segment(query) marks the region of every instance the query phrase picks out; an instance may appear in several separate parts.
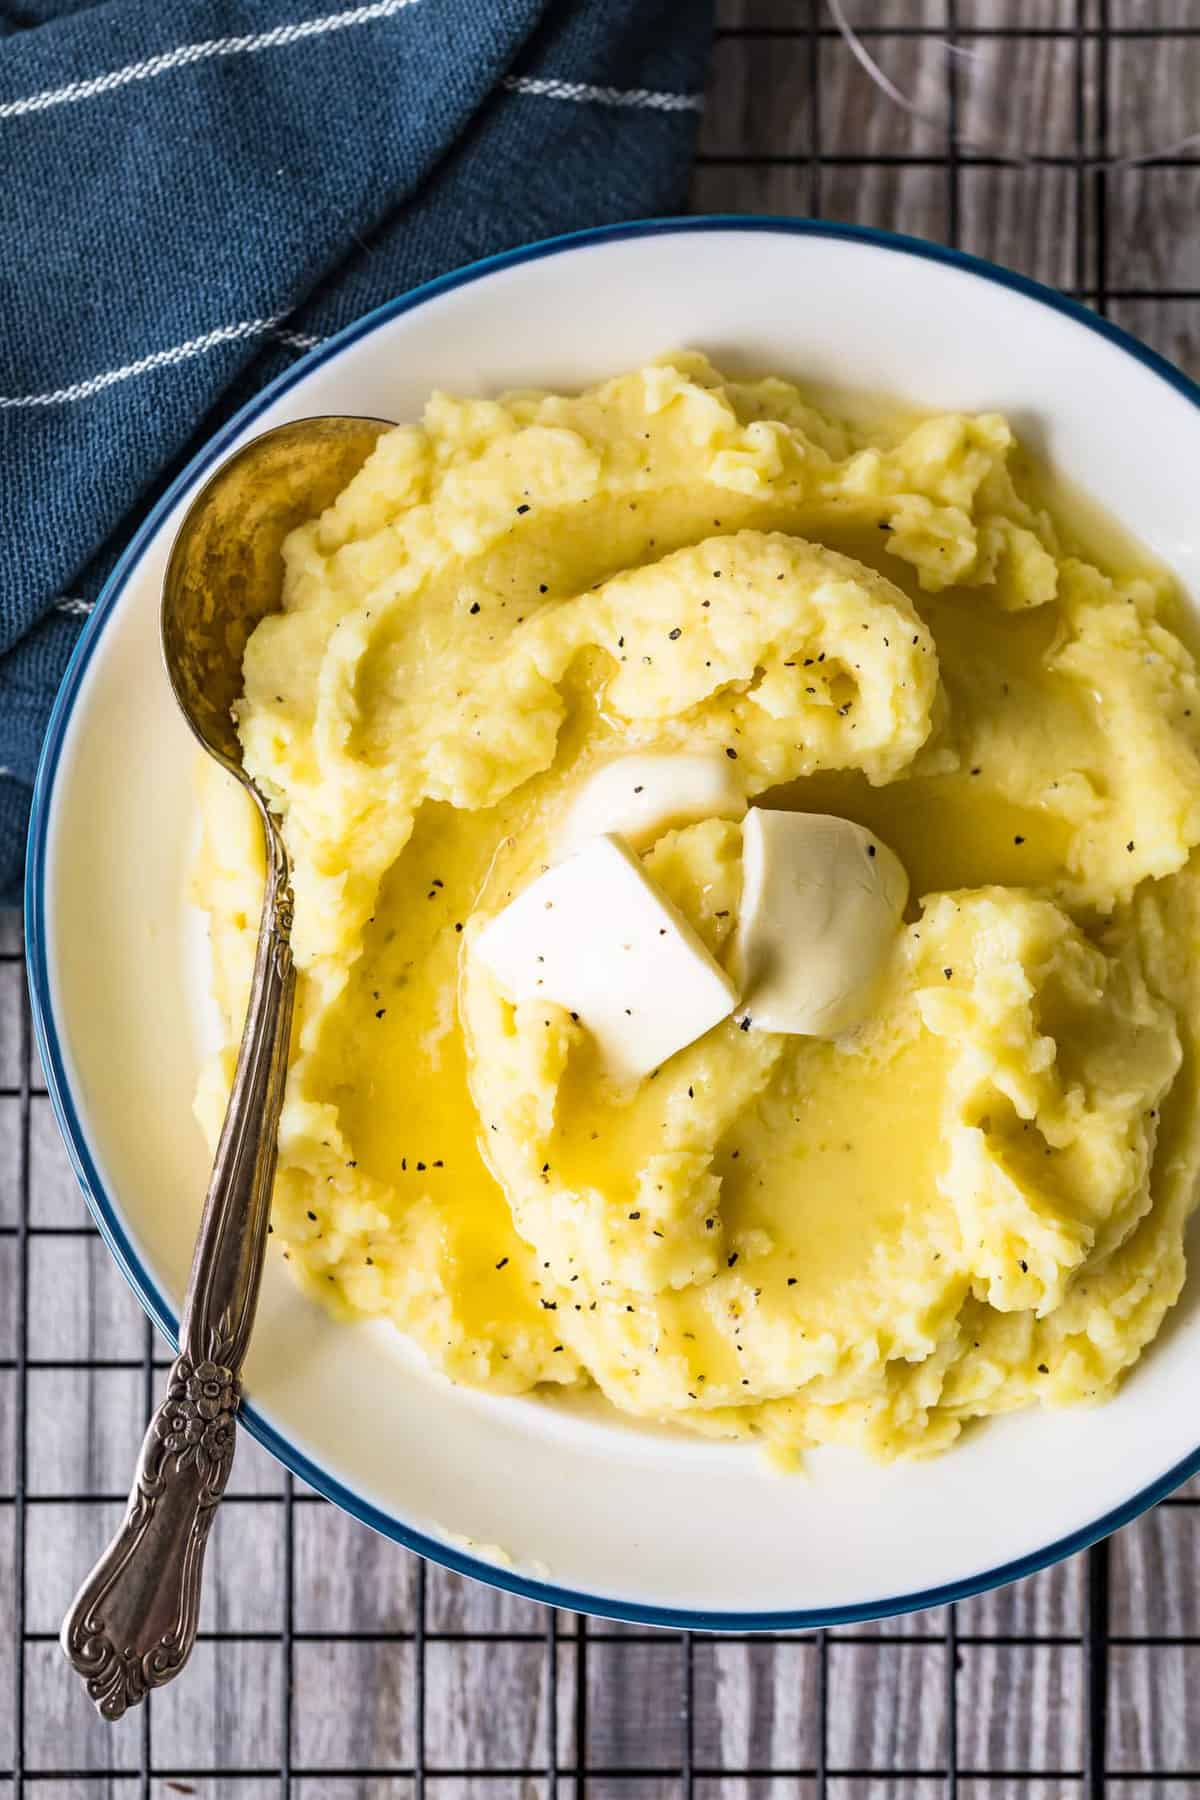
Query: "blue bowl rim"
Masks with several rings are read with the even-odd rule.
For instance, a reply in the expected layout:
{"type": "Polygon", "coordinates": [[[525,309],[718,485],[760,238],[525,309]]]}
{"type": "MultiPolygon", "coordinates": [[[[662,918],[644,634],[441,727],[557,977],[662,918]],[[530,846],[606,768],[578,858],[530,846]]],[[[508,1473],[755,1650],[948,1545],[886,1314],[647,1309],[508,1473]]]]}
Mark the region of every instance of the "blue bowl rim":
{"type": "MultiPolygon", "coordinates": [[[[25,885],[26,952],[34,1031],[55,1115],[75,1173],[99,1232],[144,1309],[173,1346],[178,1344],[176,1317],[137,1255],[96,1168],[69,1085],[51,1006],[46,931],[46,849],[56,774],[71,714],[98,639],[146,545],[181,495],[218,461],[234,437],[304,376],[386,322],[493,272],[582,248],[629,239],[718,231],[808,236],[858,244],[938,263],[1009,289],[1110,341],[1200,409],[1200,386],[1164,358],[1082,304],[1024,275],[954,248],[879,229],[803,218],[717,214],[638,221],[563,234],[482,259],[386,302],[319,344],[257,394],[213,435],[152,508],[112,571],[68,664],[50,716],[33,790],[25,885]]],[[[455,1572],[552,1607],[666,1629],[739,1632],[812,1630],[875,1620],[952,1603],[1019,1579],[1091,1546],[1156,1504],[1200,1470],[1200,1447],[1118,1507],[1052,1543],[1017,1559],[933,1589],[819,1611],[711,1612],[648,1605],[561,1588],[466,1554],[405,1524],[352,1491],[293,1446],[247,1400],[241,1414],[251,1434],[291,1472],[350,1515],[391,1540],[455,1572]]]]}

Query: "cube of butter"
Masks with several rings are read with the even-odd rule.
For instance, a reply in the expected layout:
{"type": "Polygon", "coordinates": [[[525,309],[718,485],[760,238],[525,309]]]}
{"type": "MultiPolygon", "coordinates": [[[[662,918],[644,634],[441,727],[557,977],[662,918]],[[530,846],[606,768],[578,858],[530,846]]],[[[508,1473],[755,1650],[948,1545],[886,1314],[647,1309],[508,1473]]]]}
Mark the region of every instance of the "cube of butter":
{"type": "Polygon", "coordinates": [[[646,1075],[729,1015],[738,997],[734,985],[691,927],[645,873],[638,858],[614,836],[599,836],[535,880],[481,930],[471,952],[486,966],[503,992],[515,1003],[543,997],[576,1014],[595,1039],[607,1071],[617,1080],[630,1081],[646,1075]]]}

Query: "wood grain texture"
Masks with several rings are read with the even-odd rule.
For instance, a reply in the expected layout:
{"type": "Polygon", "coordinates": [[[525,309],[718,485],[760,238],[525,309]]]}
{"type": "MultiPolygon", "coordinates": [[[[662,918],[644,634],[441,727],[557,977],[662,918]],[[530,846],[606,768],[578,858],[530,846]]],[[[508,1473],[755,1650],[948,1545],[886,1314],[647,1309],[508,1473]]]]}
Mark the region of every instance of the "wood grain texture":
{"type": "Polygon", "coordinates": [[[1200,308],[1194,300],[1152,299],[1115,300],[1110,303],[1109,314],[1113,321],[1149,344],[1195,377],[1200,373],[1200,308]]]}
{"type": "Polygon", "coordinates": [[[296,1505],[294,1524],[295,1630],[308,1633],[412,1633],[417,1615],[417,1564],[414,1558],[396,1556],[395,1547],[373,1534],[365,1534],[355,1520],[319,1500],[296,1505]]]}
{"type": "Polygon", "coordinates": [[[1200,1507],[1159,1507],[1117,1535],[1112,1544],[1112,1592],[1109,1624],[1113,1634],[1124,1637],[1200,1637],[1200,1583],[1196,1578],[1200,1563],[1200,1507]]]}
{"type": "Polygon", "coordinates": [[[960,1603],[957,1609],[957,1629],[962,1636],[1042,1638],[1078,1635],[1084,1628],[1083,1559],[1073,1559],[1044,1570],[1035,1575],[960,1603]]]}
{"type": "Polygon", "coordinates": [[[1170,1773],[1200,1769],[1200,1708],[1195,1704],[1200,1685],[1200,1647],[1131,1646],[1113,1648],[1110,1657],[1109,1723],[1107,1761],[1112,1772],[1144,1776],[1151,1772],[1170,1773]]]}
{"type": "Polygon", "coordinates": [[[814,1643],[724,1643],[718,1639],[699,1639],[694,1646],[695,1701],[693,1753],[697,1766],[710,1769],[791,1768],[812,1767],[818,1757],[818,1653],[814,1643]]]}
{"type": "Polygon", "coordinates": [[[828,1756],[831,1768],[877,1770],[926,1770],[944,1767],[946,1758],[945,1647],[897,1642],[829,1644],[828,1756]]]}
{"type": "MultiPolygon", "coordinates": [[[[66,1600],[115,1520],[145,1416],[147,1331],[136,1304],[93,1235],[41,1236],[85,1218],[35,1062],[29,1129],[28,1338],[15,1341],[16,1225],[22,1209],[20,921],[0,915],[0,1365],[24,1352],[43,1366],[29,1371],[23,1585],[27,1630],[22,1748],[27,1770],[73,1772],[26,1787],[41,1800],[277,1800],[287,1730],[285,1628],[291,1632],[291,1800],[417,1800],[408,1774],[423,1743],[426,1800],[684,1800],[683,1758],[690,1747],[696,1800],[821,1800],[812,1771],[819,1755],[818,1643],[805,1633],[757,1641],[693,1639],[691,1746],[683,1729],[687,1649],[676,1635],[560,1618],[554,1695],[544,1612],[534,1605],[416,1562],[296,1486],[290,1505],[282,1471],[247,1439],[212,1540],[199,1650],[186,1678],[151,1701],[148,1732],[154,1775],[142,1784],[143,1722],[101,1726],[51,1641],[66,1600]],[[427,1633],[423,1714],[419,1717],[415,1633],[427,1633]]],[[[1071,167],[942,166],[946,132],[887,103],[809,0],[719,0],[720,27],[691,201],[697,210],[814,213],[958,242],[1045,281],[1108,294],[1111,318],[1200,374],[1200,305],[1176,293],[1200,289],[1200,165],[1081,176],[1071,167]]],[[[953,1702],[962,1800],[1082,1800],[1084,1565],[1076,1560],[957,1607],[958,1661],[950,1671],[945,1608],[828,1634],[828,1800],[941,1800],[953,1702]]],[[[1186,1504],[1160,1508],[1112,1541],[1108,1699],[1109,1800],[1200,1800],[1200,1782],[1177,1778],[1200,1764],[1200,1620],[1200,1480],[1186,1504]]],[[[1072,33],[1077,17],[1094,26],[1098,0],[956,0],[971,76],[960,85],[965,135],[985,139],[1000,113],[1024,149],[1068,157],[1075,149],[1075,39],[974,40],[973,31],[1020,25],[1072,33]]],[[[1118,151],[1200,129],[1200,42],[1129,40],[1083,53],[1084,148],[1096,145],[1107,78],[1109,144],[1118,151]]],[[[16,1371],[0,1366],[0,1696],[14,1693],[18,1457],[16,1371]]],[[[890,73],[936,121],[944,117],[945,46],[934,35],[877,41],[890,73]]],[[[1200,23],[1196,0],[1106,0],[1118,27],[1200,23]]],[[[873,22],[941,31],[945,0],[876,0],[873,22]]],[[[18,1721],[0,1698],[0,1800],[8,1800],[18,1721]]]]}
{"type": "Polygon", "coordinates": [[[1083,1658],[1077,1646],[1019,1645],[968,1645],[961,1650],[957,1689],[960,1759],[963,1769],[984,1771],[1027,1770],[1050,1771],[1079,1769],[1083,1760],[1083,1658]]]}

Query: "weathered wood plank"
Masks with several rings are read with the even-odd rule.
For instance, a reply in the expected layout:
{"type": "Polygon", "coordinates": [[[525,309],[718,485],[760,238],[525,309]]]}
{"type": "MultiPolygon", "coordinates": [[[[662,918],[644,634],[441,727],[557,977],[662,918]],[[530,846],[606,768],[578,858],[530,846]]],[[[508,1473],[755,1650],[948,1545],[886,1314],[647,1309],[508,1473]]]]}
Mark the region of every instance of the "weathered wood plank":
{"type": "Polygon", "coordinates": [[[1076,1558],[1046,1569],[1034,1576],[960,1603],[957,1609],[958,1630],[964,1635],[987,1636],[1057,1637],[1078,1634],[1083,1628],[1084,1559],[1076,1558]]]}
{"type": "Polygon", "coordinates": [[[136,1772],[140,1763],[140,1721],[127,1718],[114,1727],[106,1724],[95,1712],[83,1692],[79,1679],[66,1663],[55,1641],[40,1641],[25,1646],[25,1753],[28,1770],[62,1770],[122,1773],[136,1772]]]}
{"type": "Polygon", "coordinates": [[[1194,376],[1200,373],[1200,308],[1195,301],[1150,299],[1146,300],[1116,300],[1109,305],[1109,317],[1194,376]]]}
{"type": "Polygon", "coordinates": [[[80,1190],[73,1173],[48,1099],[44,1095],[33,1098],[30,1111],[29,1221],[34,1226],[77,1226],[85,1222],[88,1216],[80,1190]]]}
{"type": "Polygon", "coordinates": [[[900,1642],[861,1644],[832,1641],[828,1653],[828,1755],[832,1768],[878,1770],[939,1768],[944,1766],[946,1751],[945,1680],[945,1648],[900,1642]]]}
{"type": "Polygon", "coordinates": [[[34,1496],[119,1495],[126,1493],[143,1434],[145,1419],[143,1376],[138,1369],[30,1369],[27,1378],[28,1408],[33,1427],[28,1434],[27,1472],[28,1490],[34,1496]]]}
{"type": "Polygon", "coordinates": [[[1079,1769],[1083,1760],[1083,1657],[1076,1646],[973,1645],[961,1648],[957,1692],[957,1708],[960,1762],[964,1769],[998,1771],[1022,1769],[1044,1771],[1079,1769]]]}
{"type": "Polygon", "coordinates": [[[9,1698],[14,1693],[16,1644],[11,1624],[16,1612],[17,1571],[15,1533],[15,1509],[11,1503],[0,1504],[0,1620],[4,1621],[0,1635],[0,1691],[6,1697],[0,1705],[0,1768],[11,1768],[13,1761],[16,1735],[14,1709],[9,1698]]]}
{"type": "MultiPolygon", "coordinates": [[[[545,1630],[546,1616],[543,1608],[516,1595],[490,1588],[448,1570],[431,1565],[427,1571],[426,1626],[432,1632],[483,1634],[499,1632],[540,1632],[545,1630]]],[[[569,1632],[574,1626],[572,1615],[560,1615],[559,1631],[569,1632]]]]}
{"type": "MultiPolygon", "coordinates": [[[[412,1781],[401,1778],[332,1778],[323,1776],[297,1780],[294,1784],[295,1800],[412,1800],[414,1789],[412,1781]]],[[[440,1784],[427,1784],[426,1791],[431,1800],[440,1793],[440,1784]]],[[[277,1800],[278,1787],[271,1794],[271,1800],[277,1800]]],[[[165,1795],[162,1800],[175,1800],[165,1795]]],[[[517,1796],[515,1800],[524,1800],[524,1796],[517,1796]]]]}
{"type": "Polygon", "coordinates": [[[945,1782],[935,1778],[906,1778],[890,1779],[886,1777],[834,1777],[829,1784],[830,1800],[944,1800],[945,1782]]]}
{"type": "MultiPolygon", "coordinates": [[[[283,1750],[281,1645],[256,1641],[200,1642],[193,1651],[186,1678],[172,1683],[152,1697],[154,1758],[161,1768],[205,1769],[226,1767],[248,1772],[277,1770],[283,1750]]],[[[335,1717],[352,1716],[360,1695],[356,1684],[349,1680],[325,1690],[337,1699],[335,1717]]],[[[309,1646],[297,1646],[297,1656],[309,1646]]]]}
{"type": "Polygon", "coordinates": [[[28,1246],[28,1355],[42,1361],[118,1360],[139,1357],[144,1347],[145,1314],[124,1280],[111,1281],[114,1269],[110,1254],[97,1235],[82,1237],[34,1236],[28,1246]]]}
{"type": "Polygon", "coordinates": [[[812,1643],[723,1643],[718,1639],[699,1639],[693,1649],[695,1706],[693,1753],[696,1765],[710,1769],[781,1768],[811,1767],[816,1762],[818,1737],[817,1650],[812,1643]]]}
{"type": "Polygon", "coordinates": [[[4,962],[0,964],[0,1087],[15,1088],[21,1081],[21,1020],[24,986],[24,972],[20,963],[4,962]]]}
{"type": "Polygon", "coordinates": [[[680,1767],[683,1743],[681,1705],[683,1690],[683,1654],[680,1642],[665,1639],[655,1643],[589,1642],[586,1664],[587,1694],[587,1764],[612,1771],[624,1768],[667,1769],[680,1767]]]}
{"type": "Polygon", "coordinates": [[[1200,1770],[1200,1708],[1195,1704],[1200,1685],[1200,1649],[1193,1647],[1117,1647],[1111,1651],[1107,1759],[1112,1772],[1136,1775],[1153,1770],[1166,1772],[1200,1770]]]}
{"type": "MultiPolygon", "coordinates": [[[[695,1800],[818,1800],[818,1785],[811,1779],[784,1776],[747,1779],[733,1776],[697,1778],[694,1789],[695,1800]]],[[[893,1800],[942,1800],[942,1796],[931,1790],[928,1795],[913,1791],[903,1796],[896,1795],[893,1800]]],[[[829,1800],[839,1800],[839,1786],[835,1781],[829,1785],[829,1800]]],[[[840,1800],[851,1800],[846,1794],[840,1800]]],[[[677,1800],[673,1793],[670,1800],[677,1800]]]]}
{"type": "Polygon", "coordinates": [[[17,1224],[20,1208],[21,1152],[21,1105],[17,1097],[0,1097],[0,1228],[17,1224]]]}
{"type": "MultiPolygon", "coordinates": [[[[1042,1778],[1000,1777],[983,1779],[965,1779],[959,1783],[959,1800],[1083,1800],[1083,1782],[1056,1777],[1049,1779],[1042,1778]]],[[[1118,1791],[1111,1786],[1107,1790],[1107,1800],[1114,1800],[1118,1791]]],[[[1138,1800],[1149,1800],[1144,1789],[1138,1800]]],[[[1133,1795],[1126,1795],[1123,1800],[1134,1800],[1133,1795]]]]}
{"type": "Polygon", "coordinates": [[[517,1769],[546,1767],[549,1749],[548,1660],[543,1644],[475,1641],[458,1642],[436,1641],[426,1645],[426,1752],[429,1769],[517,1769]]]}
{"type": "Polygon", "coordinates": [[[1159,1507],[1117,1535],[1112,1542],[1110,1628],[1117,1636],[1200,1637],[1200,1508],[1159,1507]]]}
{"type": "Polygon", "coordinates": [[[396,1545],[363,1529],[347,1515],[323,1503],[309,1502],[296,1505],[294,1524],[294,1628],[304,1632],[412,1632],[416,1622],[417,1561],[396,1545]]]}
{"type": "Polygon", "coordinates": [[[1110,225],[1114,246],[1109,259],[1112,286],[1142,289],[1196,289],[1200,284],[1200,235],[1195,228],[1200,204],[1200,166],[1193,168],[1154,168],[1117,170],[1108,175],[1110,225]]]}
{"type": "MultiPolygon", "coordinates": [[[[1051,167],[988,169],[966,167],[959,172],[960,220],[960,247],[1053,286],[1068,288],[1076,284],[1078,180],[1073,170],[1051,167]]],[[[1094,270],[1085,269],[1085,286],[1094,283],[1094,270]]],[[[1085,182],[1083,197],[1090,206],[1091,190],[1085,182]]]]}
{"type": "Polygon", "coordinates": [[[331,1641],[302,1641],[293,1647],[294,1688],[292,1750],[297,1764],[308,1769],[359,1769],[367,1771],[411,1765],[416,1749],[414,1655],[411,1643],[331,1641]]]}
{"type": "Polygon", "coordinates": [[[832,1642],[842,1638],[882,1640],[937,1637],[946,1633],[946,1608],[934,1608],[842,1627],[832,1627],[828,1634],[832,1642]]]}

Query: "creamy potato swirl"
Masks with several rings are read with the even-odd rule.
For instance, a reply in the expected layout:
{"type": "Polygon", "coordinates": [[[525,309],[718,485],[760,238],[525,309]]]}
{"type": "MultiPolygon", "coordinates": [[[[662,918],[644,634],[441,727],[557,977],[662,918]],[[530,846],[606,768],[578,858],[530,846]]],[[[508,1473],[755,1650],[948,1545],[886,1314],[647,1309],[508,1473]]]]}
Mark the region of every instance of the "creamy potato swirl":
{"type": "MultiPolygon", "coordinates": [[[[421,424],[390,432],[335,505],[288,540],[284,610],[251,638],[238,722],[247,765],[278,806],[295,866],[298,1009],[274,1207],[274,1244],[313,1292],[348,1315],[388,1317],[452,1378],[510,1393],[592,1384],[626,1414],[722,1436],[761,1435],[782,1452],[842,1440],[884,1457],[938,1451],[972,1418],[1028,1404],[1102,1400],[1147,1344],[1179,1291],[1199,1153],[1195,1083],[1199,701],[1170,580],[1135,552],[1093,552],[1050,510],[1006,422],[997,415],[837,421],[782,380],[728,381],[700,356],[681,355],[579,394],[431,400],[421,424]],[[551,861],[579,782],[611,756],[643,750],[724,754],[752,800],[858,819],[900,854],[914,894],[878,1010],[853,1037],[829,1042],[720,1025],[630,1090],[606,1081],[584,1025],[558,1006],[509,1003],[469,951],[481,925],[551,861]]],[[[230,1078],[253,946],[261,868],[256,826],[230,783],[206,771],[194,894],[210,915],[214,987],[229,1039],[204,1076],[197,1109],[214,1136],[230,1078]]],[[[712,818],[661,835],[643,863],[719,960],[727,959],[740,899],[741,826],[712,818]]]]}

